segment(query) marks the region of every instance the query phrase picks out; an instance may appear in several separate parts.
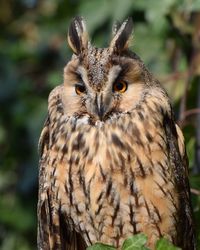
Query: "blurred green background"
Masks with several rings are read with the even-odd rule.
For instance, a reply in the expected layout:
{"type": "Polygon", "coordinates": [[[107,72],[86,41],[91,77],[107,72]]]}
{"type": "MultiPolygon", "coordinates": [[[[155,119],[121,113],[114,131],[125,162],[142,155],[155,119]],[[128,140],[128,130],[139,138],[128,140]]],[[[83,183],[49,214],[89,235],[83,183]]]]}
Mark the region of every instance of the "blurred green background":
{"type": "Polygon", "coordinates": [[[106,46],[110,38],[112,24],[114,20],[123,20],[130,16],[134,19],[134,30],[132,48],[144,61],[148,67],[162,83],[171,97],[177,121],[184,131],[190,164],[190,179],[192,190],[192,198],[196,224],[198,240],[200,241],[200,95],[200,0],[92,0],[14,0],[0,0],[0,7],[0,140],[0,250],[27,250],[36,249],[36,231],[37,223],[36,218],[38,159],[37,146],[38,138],[46,116],[48,95],[52,88],[63,81],[63,68],[72,54],[66,43],[67,28],[71,19],[76,15],[81,15],[85,17],[93,42],[98,46],[106,46]]]}

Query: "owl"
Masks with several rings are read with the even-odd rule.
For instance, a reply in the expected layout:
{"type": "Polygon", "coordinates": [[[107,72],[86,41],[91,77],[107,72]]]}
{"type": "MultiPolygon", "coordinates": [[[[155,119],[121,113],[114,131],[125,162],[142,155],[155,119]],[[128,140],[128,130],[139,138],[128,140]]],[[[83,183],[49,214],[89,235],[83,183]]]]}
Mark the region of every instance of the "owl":
{"type": "Polygon", "coordinates": [[[129,43],[131,36],[133,25],[131,17],[120,24],[114,25],[112,38],[108,48],[96,48],[91,44],[83,18],[75,17],[71,22],[68,33],[68,43],[74,53],[64,69],[64,82],[50,93],[48,103],[48,115],[39,141],[40,157],[39,183],[38,220],[38,249],[43,250],[51,249],[82,250],[97,242],[108,244],[120,249],[124,240],[128,237],[142,232],[148,236],[148,247],[155,250],[155,243],[159,238],[164,237],[184,250],[195,250],[194,235],[188,178],[188,166],[183,136],[181,131],[175,122],[173,113],[169,98],[160,84],[147,69],[141,59],[129,49],[129,43]]]}

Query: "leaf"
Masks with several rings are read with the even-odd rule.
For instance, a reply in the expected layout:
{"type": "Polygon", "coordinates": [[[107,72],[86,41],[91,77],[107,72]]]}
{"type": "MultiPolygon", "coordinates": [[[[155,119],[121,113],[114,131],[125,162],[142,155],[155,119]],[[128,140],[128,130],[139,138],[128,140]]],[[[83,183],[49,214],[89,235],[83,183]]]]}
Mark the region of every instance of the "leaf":
{"type": "Polygon", "coordinates": [[[156,244],[156,250],[180,250],[182,249],[177,247],[173,245],[171,245],[173,244],[166,239],[164,238],[161,239],[159,239],[156,244]]]}
{"type": "Polygon", "coordinates": [[[88,246],[86,250],[115,250],[117,249],[112,246],[100,243],[97,243],[93,245],[89,247],[88,246]]]}
{"type": "Polygon", "coordinates": [[[125,240],[122,246],[122,250],[148,250],[148,249],[145,245],[147,241],[147,236],[143,234],[138,234],[136,235],[135,235],[125,240]]]}

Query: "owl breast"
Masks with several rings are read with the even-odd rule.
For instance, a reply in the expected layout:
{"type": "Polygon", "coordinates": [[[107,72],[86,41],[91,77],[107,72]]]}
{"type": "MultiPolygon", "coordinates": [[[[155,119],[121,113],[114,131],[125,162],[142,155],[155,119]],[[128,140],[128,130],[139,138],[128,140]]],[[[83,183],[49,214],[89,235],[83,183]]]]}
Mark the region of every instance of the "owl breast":
{"type": "Polygon", "coordinates": [[[61,203],[61,211],[67,216],[69,225],[82,235],[87,244],[90,245],[100,241],[109,244],[120,247],[125,238],[132,235],[143,231],[149,238],[149,246],[154,247],[155,241],[163,235],[173,241],[176,237],[176,216],[178,212],[178,201],[175,182],[171,167],[167,145],[167,139],[163,130],[163,115],[158,104],[159,97],[151,97],[148,101],[148,105],[144,102],[129,113],[122,113],[109,119],[103,123],[101,122],[92,127],[89,123],[89,118],[62,118],[64,122],[60,122],[60,126],[58,135],[52,149],[55,154],[54,168],[52,168],[53,176],[54,192],[61,203]]]}

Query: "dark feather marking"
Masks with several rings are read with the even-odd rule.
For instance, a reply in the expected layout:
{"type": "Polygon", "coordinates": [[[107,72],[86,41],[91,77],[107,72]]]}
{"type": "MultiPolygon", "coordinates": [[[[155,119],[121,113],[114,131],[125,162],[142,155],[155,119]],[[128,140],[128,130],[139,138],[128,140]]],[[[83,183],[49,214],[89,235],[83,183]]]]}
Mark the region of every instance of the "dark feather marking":
{"type": "MultiPolygon", "coordinates": [[[[39,224],[40,228],[39,233],[40,240],[43,246],[44,241],[45,242],[47,243],[49,239],[48,234],[48,229],[47,229],[52,223],[48,222],[52,219],[49,220],[50,212],[49,208],[47,208],[46,207],[46,202],[43,202],[40,208],[40,213],[39,224]],[[46,210],[48,209],[49,211],[46,210]]],[[[49,207],[49,205],[47,206],[49,207]]],[[[47,201],[48,203],[48,200],[47,201]]]]}
{"type": "Polygon", "coordinates": [[[165,173],[164,173],[160,174],[160,175],[166,184],[169,182],[169,181],[166,176],[165,173]]]}
{"type": "Polygon", "coordinates": [[[138,114],[141,121],[145,120],[144,119],[144,116],[141,111],[138,111],[138,114]]]}
{"type": "Polygon", "coordinates": [[[159,236],[160,239],[162,236],[163,236],[161,232],[160,228],[157,223],[154,223],[155,226],[158,232],[159,236]]]}
{"type": "Polygon", "coordinates": [[[62,150],[64,156],[65,155],[68,153],[68,148],[67,144],[64,144],[64,146],[62,150]]]}
{"type": "MultiPolygon", "coordinates": [[[[134,180],[131,180],[130,185],[131,196],[132,195],[137,196],[137,189],[135,185],[134,180]]],[[[136,205],[138,205],[138,202],[136,202],[136,205]]],[[[137,198],[136,199],[137,201],[137,198]]]]}
{"type": "Polygon", "coordinates": [[[153,142],[153,138],[151,134],[147,131],[146,133],[146,137],[150,143],[153,142]]]}
{"type": "Polygon", "coordinates": [[[137,156],[137,162],[141,172],[141,176],[144,178],[146,175],[142,164],[139,158],[137,156]]]}
{"type": "Polygon", "coordinates": [[[67,185],[64,186],[66,194],[68,194],[69,193],[67,185]]]}
{"type": "Polygon", "coordinates": [[[60,159],[60,161],[63,161],[64,157],[66,156],[68,151],[68,148],[65,143],[64,147],[63,147],[61,152],[60,152],[62,155],[60,159]]]}
{"type": "Polygon", "coordinates": [[[168,195],[169,195],[171,199],[171,203],[172,203],[176,210],[177,212],[178,210],[177,204],[176,204],[170,191],[169,190],[168,195]]]}
{"type": "Polygon", "coordinates": [[[60,226],[55,224],[52,225],[53,231],[53,233],[56,235],[60,235],[60,226]]]}
{"type": "Polygon", "coordinates": [[[157,162],[157,164],[161,167],[163,175],[164,173],[165,175],[166,170],[164,166],[161,162],[157,162]]]}
{"type": "Polygon", "coordinates": [[[80,216],[82,213],[83,215],[83,212],[79,210],[78,205],[79,204],[75,204],[75,207],[77,215],[80,216]]]}
{"type": "Polygon", "coordinates": [[[127,160],[130,165],[131,161],[131,157],[130,154],[128,154],[127,159],[127,160]]]}
{"type": "Polygon", "coordinates": [[[54,167],[55,161],[57,159],[54,159],[52,163],[53,169],[52,175],[54,178],[56,170],[56,169],[55,165],[54,167]]]}
{"type": "Polygon", "coordinates": [[[127,187],[128,183],[128,176],[126,172],[124,172],[123,179],[124,188],[125,187],[127,187]]]}
{"type": "Polygon", "coordinates": [[[99,165],[100,173],[102,177],[103,181],[106,181],[106,175],[103,171],[103,169],[100,163],[99,165]]]}
{"type": "Polygon", "coordinates": [[[55,184],[57,180],[54,175],[52,181],[53,186],[55,186],[55,184]]]}
{"type": "Polygon", "coordinates": [[[113,134],[112,135],[112,142],[118,147],[122,149],[124,148],[124,144],[122,142],[118,137],[117,135],[113,134]]]}
{"type": "Polygon", "coordinates": [[[48,189],[47,192],[47,201],[49,216],[48,215],[49,220],[48,223],[51,227],[53,223],[51,222],[53,221],[52,218],[52,210],[50,196],[48,189]]]}
{"type": "Polygon", "coordinates": [[[120,229],[120,234],[123,235],[123,229],[124,223],[123,225],[122,220],[120,220],[119,231],[120,229]]]}
{"type": "Polygon", "coordinates": [[[131,169],[131,175],[132,179],[130,181],[130,187],[131,195],[133,195],[135,200],[135,206],[138,207],[139,207],[138,196],[138,192],[137,187],[136,187],[134,182],[135,178],[133,171],[131,169]]]}
{"type": "Polygon", "coordinates": [[[96,201],[96,203],[99,203],[102,198],[104,194],[104,192],[102,190],[98,197],[96,201]]]}
{"type": "Polygon", "coordinates": [[[165,144],[166,144],[166,139],[162,134],[158,133],[158,134],[165,144]]]}
{"type": "Polygon", "coordinates": [[[39,142],[38,149],[40,157],[42,157],[44,150],[44,149],[46,146],[48,150],[49,142],[49,126],[50,120],[49,122],[49,117],[48,117],[45,122],[45,134],[42,134],[42,137],[39,142]]]}
{"type": "Polygon", "coordinates": [[[63,105],[60,101],[57,105],[57,111],[58,113],[62,113],[63,115],[63,105]]]}
{"type": "Polygon", "coordinates": [[[76,128],[77,118],[73,117],[75,118],[75,121],[71,121],[70,123],[71,133],[75,132],[76,128]]]}
{"type": "Polygon", "coordinates": [[[154,181],[156,184],[158,186],[165,196],[167,196],[167,194],[165,190],[163,188],[158,182],[154,181]]]}
{"type": "Polygon", "coordinates": [[[75,139],[73,144],[72,147],[72,151],[78,151],[82,149],[85,145],[85,140],[83,138],[83,134],[81,133],[79,133],[75,139]]]}
{"type": "Polygon", "coordinates": [[[88,240],[92,246],[92,242],[89,236],[89,233],[86,229],[84,232],[86,235],[88,239],[88,240]]]}
{"type": "Polygon", "coordinates": [[[106,197],[108,197],[110,195],[112,187],[112,179],[110,178],[107,183],[106,192],[106,197]]]}
{"type": "Polygon", "coordinates": [[[103,204],[99,204],[98,208],[95,212],[96,217],[100,212],[103,207],[103,204]]]}
{"type": "Polygon", "coordinates": [[[132,135],[135,143],[136,143],[142,147],[144,147],[145,146],[143,142],[141,140],[140,136],[140,132],[136,125],[134,125],[132,131],[132,135]]]}
{"type": "Polygon", "coordinates": [[[138,138],[140,136],[140,132],[137,126],[134,124],[132,127],[132,133],[134,136],[138,138]]]}
{"type": "MultiPolygon", "coordinates": [[[[167,154],[164,149],[163,145],[159,142],[157,142],[157,144],[161,150],[166,156],[167,154]]],[[[166,145],[166,144],[165,143],[165,145],[166,145]]]]}
{"type": "Polygon", "coordinates": [[[91,201],[90,196],[91,187],[91,183],[95,176],[95,173],[91,178],[88,184],[87,191],[87,195],[88,203],[90,204],[91,201]]]}
{"type": "Polygon", "coordinates": [[[56,139],[57,132],[56,134],[56,132],[58,131],[54,130],[53,129],[51,136],[51,138],[50,143],[51,141],[50,148],[51,148],[55,145],[56,139]]]}
{"type": "Polygon", "coordinates": [[[78,233],[76,233],[77,248],[77,250],[86,250],[87,246],[82,236],[78,233]]]}
{"type": "Polygon", "coordinates": [[[133,180],[131,180],[130,183],[130,190],[132,195],[135,195],[137,193],[137,189],[136,188],[133,180]]]}
{"type": "MultiPolygon", "coordinates": [[[[118,152],[118,156],[120,161],[120,167],[122,174],[124,172],[125,168],[124,169],[124,164],[125,160],[121,152],[118,152]]],[[[118,165],[119,165],[119,164],[118,163],[118,165]]]]}
{"type": "Polygon", "coordinates": [[[169,195],[171,199],[171,201],[174,201],[174,197],[172,196],[171,192],[168,192],[169,195]]]}
{"type": "Polygon", "coordinates": [[[174,218],[172,219],[176,222],[175,225],[178,232],[177,226],[178,228],[178,220],[177,213],[172,213],[172,215],[170,215],[174,218]]]}
{"type": "Polygon", "coordinates": [[[82,174],[81,178],[81,182],[83,189],[84,194],[87,198],[87,190],[85,180],[85,178],[82,174]]]}
{"type": "Polygon", "coordinates": [[[83,151],[83,155],[84,159],[88,154],[89,152],[89,148],[87,146],[83,151]]]}
{"type": "Polygon", "coordinates": [[[115,198],[115,194],[116,193],[112,192],[110,200],[110,201],[111,206],[114,202],[115,198]]]}
{"type": "Polygon", "coordinates": [[[120,206],[120,202],[119,200],[114,208],[114,213],[112,217],[112,226],[114,226],[114,222],[117,217],[118,211],[119,213],[120,206]]]}
{"type": "Polygon", "coordinates": [[[158,217],[160,222],[162,222],[162,219],[158,209],[152,202],[151,203],[154,208],[154,210],[158,217]]]}
{"type": "Polygon", "coordinates": [[[149,216],[150,218],[151,216],[151,215],[149,207],[146,201],[146,199],[144,199],[146,209],[149,216]]]}
{"type": "Polygon", "coordinates": [[[80,23],[81,25],[81,18],[79,17],[75,17],[77,18],[74,18],[69,27],[68,34],[73,45],[76,49],[79,54],[81,51],[82,44],[81,43],[80,38],[78,34],[76,26],[77,26],[77,23],[81,28],[80,23]]]}
{"type": "Polygon", "coordinates": [[[73,187],[72,174],[72,164],[71,159],[70,157],[69,166],[68,176],[69,186],[69,190],[68,195],[69,193],[70,204],[73,205],[73,195],[72,197],[74,186],[73,187]]]}
{"type": "Polygon", "coordinates": [[[133,228],[133,233],[136,234],[138,233],[136,225],[137,223],[134,218],[135,218],[134,212],[132,206],[131,202],[129,205],[130,215],[129,213],[130,217],[130,221],[133,228]]]}
{"type": "Polygon", "coordinates": [[[95,225],[93,216],[90,214],[89,217],[90,219],[90,223],[95,230],[95,225]]]}
{"type": "Polygon", "coordinates": [[[133,65],[131,64],[133,63],[131,63],[127,62],[129,63],[124,63],[121,65],[119,66],[121,66],[121,70],[119,75],[122,79],[130,70],[132,70],[133,65]]]}
{"type": "Polygon", "coordinates": [[[78,155],[75,159],[75,164],[78,165],[80,160],[79,156],[78,155]]]}

